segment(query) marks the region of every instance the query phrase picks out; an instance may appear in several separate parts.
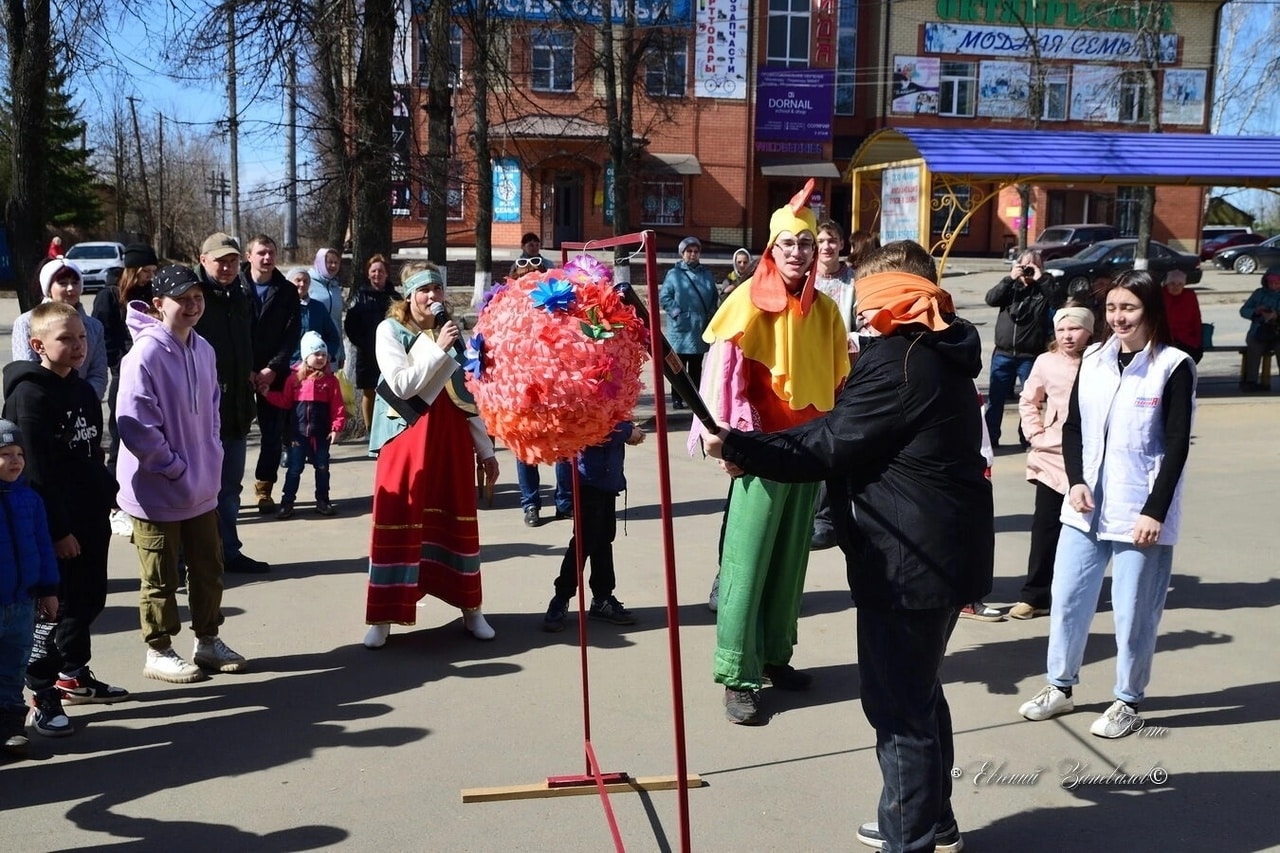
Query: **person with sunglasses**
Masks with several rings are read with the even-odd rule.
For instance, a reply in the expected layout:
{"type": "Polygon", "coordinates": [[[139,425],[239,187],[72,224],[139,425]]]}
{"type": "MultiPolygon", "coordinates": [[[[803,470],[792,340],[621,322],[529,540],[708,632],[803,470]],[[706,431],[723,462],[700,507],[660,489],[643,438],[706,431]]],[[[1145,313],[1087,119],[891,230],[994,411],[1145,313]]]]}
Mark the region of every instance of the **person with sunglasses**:
{"type": "Polygon", "coordinates": [[[512,266],[510,276],[514,278],[529,272],[542,272],[554,266],[549,259],[541,255],[541,239],[534,231],[523,234],[521,241],[521,253],[512,266]]]}

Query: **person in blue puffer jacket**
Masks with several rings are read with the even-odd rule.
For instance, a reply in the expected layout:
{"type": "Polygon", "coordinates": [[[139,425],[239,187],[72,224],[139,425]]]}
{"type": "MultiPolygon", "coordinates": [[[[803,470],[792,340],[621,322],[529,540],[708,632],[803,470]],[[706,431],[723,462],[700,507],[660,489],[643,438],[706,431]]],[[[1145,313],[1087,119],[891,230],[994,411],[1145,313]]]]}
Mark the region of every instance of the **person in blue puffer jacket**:
{"type": "Polygon", "coordinates": [[[625,446],[641,444],[645,436],[644,430],[628,421],[618,423],[605,440],[582,451],[578,459],[578,502],[576,518],[576,534],[571,538],[555,583],[555,595],[550,601],[543,625],[544,630],[554,632],[564,630],[569,600],[578,592],[577,573],[578,545],[581,544],[583,564],[590,559],[591,571],[589,583],[592,593],[589,617],[621,625],[634,624],[635,618],[613,595],[616,581],[613,559],[612,543],[616,534],[616,496],[627,488],[624,472],[625,446]]]}
{"type": "Polygon", "coordinates": [[[1268,358],[1280,345],[1280,265],[1268,269],[1261,278],[1261,286],[1252,293],[1240,309],[1240,315],[1251,322],[1246,337],[1246,349],[1241,391],[1263,391],[1270,390],[1260,383],[1260,372],[1264,357],[1268,358]]]}
{"type": "MultiPolygon", "coordinates": [[[[679,356],[696,388],[700,386],[703,357],[711,345],[701,337],[719,305],[719,295],[712,274],[700,261],[702,246],[696,237],[686,237],[679,245],[680,260],[667,274],[659,291],[659,302],[668,318],[666,334],[672,348],[679,356]]],[[[672,388],[672,404],[674,409],[683,409],[685,404],[672,388]]]]}
{"type": "Polygon", "coordinates": [[[38,611],[42,619],[54,619],[58,610],[59,571],[42,499],[24,480],[25,454],[19,429],[12,421],[0,419],[0,737],[3,753],[19,757],[25,756],[28,745],[24,724],[27,711],[23,691],[26,668],[33,642],[35,619],[38,611]]]}

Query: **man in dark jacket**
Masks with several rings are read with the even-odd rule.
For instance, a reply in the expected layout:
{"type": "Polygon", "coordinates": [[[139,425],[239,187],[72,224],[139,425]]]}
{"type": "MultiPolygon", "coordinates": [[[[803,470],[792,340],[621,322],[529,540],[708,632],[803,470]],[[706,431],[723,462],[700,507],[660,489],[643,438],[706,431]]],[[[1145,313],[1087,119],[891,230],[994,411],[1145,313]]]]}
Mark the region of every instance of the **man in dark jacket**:
{"type": "Polygon", "coordinates": [[[877,822],[862,825],[858,840],[888,850],[960,849],[960,835],[950,801],[953,757],[951,718],[938,673],[960,607],[985,595],[991,589],[994,547],[992,491],[981,452],[981,417],[973,380],[981,369],[981,344],[974,326],[955,317],[951,296],[936,285],[936,266],[927,252],[915,243],[900,241],[875,250],[858,266],[856,314],[874,336],[863,350],[832,412],[801,426],[777,433],[746,433],[724,430],[706,443],[708,452],[743,472],[790,483],[827,479],[838,543],[845,554],[857,618],[860,695],[866,717],[875,729],[883,783],[877,822]]]}
{"type": "MultiPolygon", "coordinates": [[[[1052,278],[1045,272],[1038,252],[1028,251],[1023,253],[1014,264],[1010,273],[986,294],[985,300],[988,305],[999,309],[995,329],[995,348],[991,362],[986,421],[992,449],[998,446],[1005,403],[1013,394],[1016,379],[1025,382],[1036,358],[1045,351],[1052,336],[1051,313],[1058,301],[1052,278]]],[[[1023,449],[1027,446],[1025,439],[1019,434],[1023,449]]]]}
{"type": "Polygon", "coordinates": [[[204,241],[196,270],[204,294],[205,310],[195,330],[214,347],[220,391],[221,442],[224,454],[217,512],[224,553],[224,572],[259,573],[268,571],[268,565],[242,554],[237,523],[247,450],[247,439],[255,413],[252,337],[253,314],[249,298],[237,281],[241,252],[235,240],[225,233],[215,233],[204,241]]]}
{"type": "Polygon", "coordinates": [[[258,234],[248,244],[248,261],[241,264],[240,283],[249,298],[253,312],[253,368],[255,376],[256,410],[261,439],[260,452],[255,471],[255,492],[259,513],[274,513],[275,504],[271,494],[280,466],[284,430],[288,412],[269,403],[263,392],[283,388],[293,353],[298,348],[301,337],[300,302],[296,288],[276,267],[276,242],[268,236],[258,234]]]}

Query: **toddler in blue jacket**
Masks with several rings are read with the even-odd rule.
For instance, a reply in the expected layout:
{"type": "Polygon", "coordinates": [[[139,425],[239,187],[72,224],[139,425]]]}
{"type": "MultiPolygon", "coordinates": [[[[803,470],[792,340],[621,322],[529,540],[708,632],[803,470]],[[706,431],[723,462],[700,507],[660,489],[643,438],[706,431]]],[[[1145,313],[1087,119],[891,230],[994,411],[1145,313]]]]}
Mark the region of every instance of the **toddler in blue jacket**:
{"type": "Polygon", "coordinates": [[[19,757],[26,755],[28,746],[24,725],[27,709],[23,694],[26,666],[32,647],[37,612],[42,620],[52,620],[58,612],[58,567],[42,499],[21,477],[25,466],[25,455],[20,430],[12,421],[0,419],[0,554],[6,555],[0,561],[0,732],[4,754],[19,757]]]}

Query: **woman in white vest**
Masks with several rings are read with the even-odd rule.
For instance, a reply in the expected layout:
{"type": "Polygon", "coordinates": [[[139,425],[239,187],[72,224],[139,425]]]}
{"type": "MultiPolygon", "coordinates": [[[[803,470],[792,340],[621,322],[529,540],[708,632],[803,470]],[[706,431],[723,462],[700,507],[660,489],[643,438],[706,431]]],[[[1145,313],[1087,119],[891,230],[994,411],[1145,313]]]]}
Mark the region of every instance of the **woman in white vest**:
{"type": "Polygon", "coordinates": [[[1173,548],[1179,533],[1183,471],[1189,450],[1196,377],[1191,357],[1171,345],[1161,289],[1146,271],[1129,271],[1118,276],[1105,295],[1106,337],[1084,353],[1063,429],[1063,455],[1070,487],[1060,516],[1063,526],[1056,554],[1047,660],[1048,684],[1018,710],[1027,720],[1045,720],[1074,710],[1072,690],[1078,681],[1090,625],[1096,610],[1107,563],[1112,562],[1112,600],[1117,646],[1115,701],[1089,728],[1096,737],[1119,738],[1143,727],[1137,710],[1149,681],[1156,640],[1171,574],[1173,548]]]}

